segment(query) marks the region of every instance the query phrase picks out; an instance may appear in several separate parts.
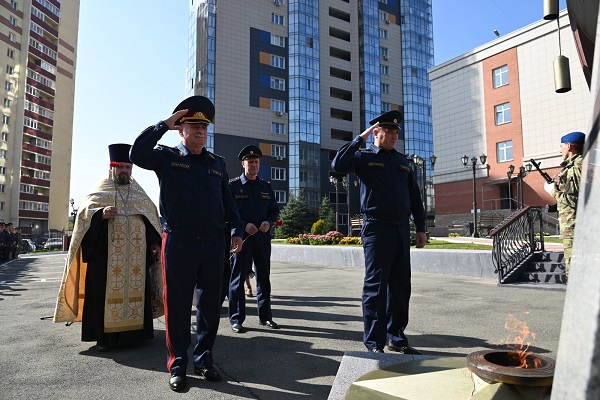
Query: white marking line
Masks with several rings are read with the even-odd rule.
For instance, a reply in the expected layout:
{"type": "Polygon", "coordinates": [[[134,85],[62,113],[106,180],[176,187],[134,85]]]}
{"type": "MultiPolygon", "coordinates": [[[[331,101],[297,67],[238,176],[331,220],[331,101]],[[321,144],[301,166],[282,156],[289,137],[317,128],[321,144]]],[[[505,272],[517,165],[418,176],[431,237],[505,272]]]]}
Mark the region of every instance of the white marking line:
{"type": "Polygon", "coordinates": [[[4,284],[8,282],[6,281],[0,281],[0,284],[4,284]]]}

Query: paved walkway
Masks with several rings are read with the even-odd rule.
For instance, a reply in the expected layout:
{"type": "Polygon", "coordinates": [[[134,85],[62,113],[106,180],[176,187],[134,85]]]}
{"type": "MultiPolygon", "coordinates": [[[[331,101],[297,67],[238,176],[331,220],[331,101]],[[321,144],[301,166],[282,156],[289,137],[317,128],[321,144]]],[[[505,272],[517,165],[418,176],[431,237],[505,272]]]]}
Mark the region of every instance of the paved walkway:
{"type": "MultiPolygon", "coordinates": [[[[124,399],[134,397],[144,399],[264,399],[283,400],[326,399],[330,392],[344,353],[351,351],[363,352],[362,336],[361,288],[364,271],[360,268],[337,268],[296,263],[274,262],[272,266],[273,315],[283,329],[272,331],[258,325],[255,304],[248,305],[247,334],[232,333],[227,318],[227,308],[223,308],[219,333],[214,349],[216,365],[225,378],[221,383],[210,383],[194,376],[188,365],[189,388],[179,394],[168,389],[168,375],[165,369],[166,356],[163,318],[155,320],[155,339],[136,347],[119,349],[106,353],[96,353],[93,343],[80,342],[81,325],[53,324],[47,317],[52,316],[65,258],[64,253],[22,258],[0,266],[0,318],[1,324],[0,359],[4,367],[0,387],[1,399],[124,399]]],[[[497,280],[414,272],[410,322],[407,331],[413,345],[428,355],[463,357],[473,351],[492,348],[503,339],[512,340],[503,325],[510,314],[524,321],[537,336],[530,350],[552,357],[556,357],[564,292],[536,291],[525,288],[498,287],[497,280]]]]}

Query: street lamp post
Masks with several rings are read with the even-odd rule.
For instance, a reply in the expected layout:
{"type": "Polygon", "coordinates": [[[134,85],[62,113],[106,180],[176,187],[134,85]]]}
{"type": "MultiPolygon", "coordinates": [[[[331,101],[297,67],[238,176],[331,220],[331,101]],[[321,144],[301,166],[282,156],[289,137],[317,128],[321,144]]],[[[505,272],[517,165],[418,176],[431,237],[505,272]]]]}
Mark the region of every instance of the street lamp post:
{"type": "MultiPolygon", "coordinates": [[[[473,232],[473,237],[479,237],[478,229],[477,224],[477,211],[476,188],[476,166],[478,161],[476,157],[472,157],[470,160],[472,165],[473,183],[473,225],[474,223],[473,232]]],[[[461,159],[464,166],[467,167],[469,160],[468,156],[464,155],[461,159]]],[[[485,165],[487,159],[487,155],[481,155],[480,158],[481,164],[485,165]]]]}
{"type": "MultiPolygon", "coordinates": [[[[523,182],[525,176],[530,172],[532,168],[532,164],[526,164],[526,166],[520,166],[519,171],[516,176],[517,178],[517,210],[523,209],[524,205],[523,182]]],[[[510,180],[514,171],[515,167],[512,165],[510,165],[508,170],[507,175],[509,179],[509,199],[510,197],[510,180]]]]}
{"type": "Polygon", "coordinates": [[[338,195],[338,180],[335,176],[330,176],[330,183],[335,186],[335,195],[336,193],[335,199],[336,203],[335,208],[335,217],[336,221],[335,225],[336,227],[336,231],[339,231],[338,212],[339,207],[338,206],[339,202],[338,195]]]}
{"type": "Polygon", "coordinates": [[[512,205],[511,186],[511,181],[512,175],[514,171],[514,165],[511,164],[507,172],[508,182],[508,187],[509,207],[509,211],[513,212],[512,211],[512,205]]]}
{"type": "MultiPolygon", "coordinates": [[[[426,216],[428,215],[428,209],[427,186],[427,169],[426,160],[414,153],[412,156],[413,165],[415,165],[415,173],[416,171],[416,166],[419,166],[421,169],[421,191],[422,199],[426,216]]],[[[430,160],[431,167],[433,170],[437,158],[435,155],[432,155],[429,160],[430,160]]]]}

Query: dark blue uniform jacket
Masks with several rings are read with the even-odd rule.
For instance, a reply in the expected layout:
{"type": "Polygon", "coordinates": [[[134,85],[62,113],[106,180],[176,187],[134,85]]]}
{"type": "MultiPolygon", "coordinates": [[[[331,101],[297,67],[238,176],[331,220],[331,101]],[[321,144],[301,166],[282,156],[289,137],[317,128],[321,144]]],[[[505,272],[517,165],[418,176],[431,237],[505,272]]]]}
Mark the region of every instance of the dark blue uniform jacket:
{"type": "Polygon", "coordinates": [[[162,121],[156,125],[149,127],[140,134],[132,146],[129,157],[133,163],[142,168],[155,171],[160,183],[160,213],[165,219],[169,230],[205,238],[226,232],[226,221],[230,221],[232,228],[232,236],[242,237],[243,230],[238,210],[228,185],[229,180],[224,160],[203,148],[201,155],[192,155],[182,143],[175,147],[157,145],[158,140],[168,131],[167,125],[162,121]]]}
{"type": "Polygon", "coordinates": [[[273,227],[279,213],[279,208],[270,184],[261,178],[254,180],[247,180],[244,174],[230,180],[230,186],[232,194],[238,206],[240,215],[242,219],[242,226],[247,226],[245,225],[252,222],[258,229],[263,221],[268,221],[273,227]]]}
{"type": "Polygon", "coordinates": [[[337,153],[332,163],[332,169],[337,172],[345,174],[351,172],[356,174],[360,181],[361,211],[365,219],[399,225],[408,223],[411,213],[413,216],[417,232],[425,232],[425,213],[422,202],[419,188],[414,177],[409,163],[405,156],[395,150],[388,151],[371,144],[367,149],[359,149],[364,140],[359,136],[352,141],[344,145],[337,153]]]}

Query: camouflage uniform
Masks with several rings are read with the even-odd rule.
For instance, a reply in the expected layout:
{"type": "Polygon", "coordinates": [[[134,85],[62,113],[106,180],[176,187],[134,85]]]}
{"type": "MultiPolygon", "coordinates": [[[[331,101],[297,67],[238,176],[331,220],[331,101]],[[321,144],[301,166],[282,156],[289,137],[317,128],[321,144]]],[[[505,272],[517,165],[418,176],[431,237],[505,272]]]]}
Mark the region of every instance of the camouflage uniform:
{"type": "Polygon", "coordinates": [[[564,169],[557,175],[559,179],[556,189],[552,191],[551,195],[557,200],[557,209],[559,218],[561,238],[563,240],[567,279],[569,274],[570,262],[572,251],[576,217],[576,212],[581,175],[583,158],[581,154],[576,154],[563,161],[561,165],[564,169]]]}

